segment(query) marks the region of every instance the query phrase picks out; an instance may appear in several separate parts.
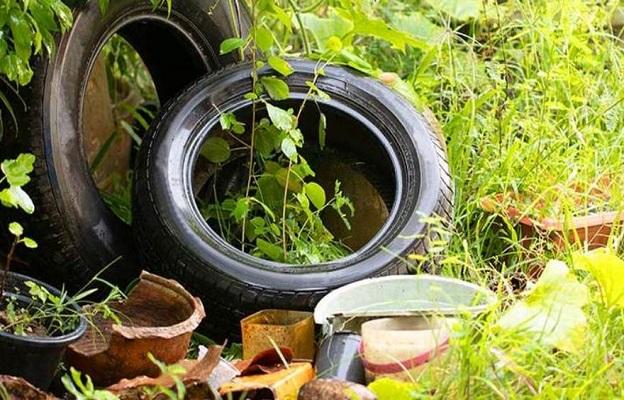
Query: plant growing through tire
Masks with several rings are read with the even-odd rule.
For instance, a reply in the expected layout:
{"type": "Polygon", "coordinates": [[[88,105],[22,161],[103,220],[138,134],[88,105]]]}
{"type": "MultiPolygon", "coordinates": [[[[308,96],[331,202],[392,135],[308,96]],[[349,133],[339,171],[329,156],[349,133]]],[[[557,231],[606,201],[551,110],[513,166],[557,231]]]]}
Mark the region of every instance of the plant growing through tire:
{"type": "MultiPolygon", "coordinates": [[[[244,96],[252,105],[249,131],[246,123],[239,121],[233,112],[221,112],[220,123],[226,137],[213,136],[208,139],[202,151],[203,156],[213,163],[225,163],[231,158],[231,140],[248,152],[246,182],[242,190],[228,195],[225,200],[203,206],[204,217],[216,220],[223,236],[231,243],[239,245],[241,249],[266,259],[294,264],[313,264],[341,258],[350,252],[323,224],[321,213],[328,208],[334,209],[349,228],[349,218],[354,212],[353,205],[340,189],[340,182],[336,180],[330,200],[321,185],[313,180],[315,173],[301,153],[305,138],[299,127],[300,118],[308,102],[329,97],[316,86],[317,79],[324,74],[324,69],[340,51],[340,39],[334,38],[332,47],[318,60],[313,80],[306,82],[309,88],[297,110],[280,107],[276,102],[290,98],[289,87],[283,79],[294,72],[287,60],[273,53],[275,44],[272,32],[262,24],[265,18],[279,18],[286,23],[286,11],[271,1],[254,1],[251,8],[252,22],[251,33],[245,38],[229,38],[221,44],[221,53],[249,50],[252,58],[252,90],[244,96]],[[258,71],[268,64],[277,75],[260,76],[258,71]],[[256,121],[262,109],[267,116],[256,121]],[[242,137],[245,133],[249,138],[245,141],[242,137]]],[[[318,133],[319,149],[325,148],[326,119],[319,109],[320,117],[318,133]]]]}

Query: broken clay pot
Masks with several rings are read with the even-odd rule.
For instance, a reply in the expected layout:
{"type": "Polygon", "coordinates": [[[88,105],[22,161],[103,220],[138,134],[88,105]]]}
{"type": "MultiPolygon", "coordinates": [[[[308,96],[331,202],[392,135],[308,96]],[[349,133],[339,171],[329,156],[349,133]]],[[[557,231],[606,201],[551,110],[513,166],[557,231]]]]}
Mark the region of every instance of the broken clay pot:
{"type": "Polygon", "coordinates": [[[148,359],[148,353],[152,354],[154,358],[167,364],[173,364],[183,359],[187,352],[192,334],[206,314],[201,301],[191,295],[178,283],[143,271],[140,280],[127,299],[111,306],[117,312],[122,324],[118,325],[112,321],[99,318],[80,341],[69,347],[67,354],[67,363],[90,376],[97,385],[106,386],[125,378],[132,378],[142,375],[153,377],[158,376],[160,372],[157,366],[148,359]]]}
{"type": "Polygon", "coordinates": [[[315,352],[313,313],[287,310],[263,310],[246,318],[241,321],[243,355],[245,359],[249,359],[268,349],[272,349],[276,346],[289,348],[292,352],[295,359],[304,360],[313,360],[315,352]]]}
{"type": "Polygon", "coordinates": [[[597,212],[582,216],[573,217],[568,221],[565,216],[536,219],[530,217],[512,205],[505,206],[508,200],[518,196],[514,194],[499,194],[481,199],[481,208],[491,214],[499,212],[519,224],[523,246],[528,248],[535,238],[544,238],[552,242],[555,248],[561,250],[565,249],[568,243],[575,244],[591,250],[607,246],[614,226],[624,222],[624,212],[597,212]]]}
{"type": "MultiPolygon", "coordinates": [[[[219,365],[224,361],[220,357],[222,350],[222,346],[211,346],[207,351],[205,355],[198,360],[183,360],[176,364],[186,371],[183,376],[178,377],[186,389],[185,400],[218,400],[220,397],[214,388],[219,386],[214,386],[211,382],[219,365]]],[[[142,376],[131,379],[124,379],[114,385],[108,387],[107,390],[115,395],[121,400],[142,400],[146,398],[145,393],[146,389],[157,387],[168,388],[175,392],[176,388],[176,381],[169,375],[162,375],[156,378],[142,376]]],[[[162,393],[151,400],[165,400],[170,398],[162,393]]],[[[233,374],[228,380],[230,380],[237,374],[233,374]]]]}
{"type": "Polygon", "coordinates": [[[22,378],[19,378],[6,375],[0,375],[0,389],[5,389],[0,392],[0,398],[5,398],[1,395],[4,390],[4,394],[9,396],[8,399],[29,400],[56,400],[56,397],[53,396],[38,389],[22,378]]]}

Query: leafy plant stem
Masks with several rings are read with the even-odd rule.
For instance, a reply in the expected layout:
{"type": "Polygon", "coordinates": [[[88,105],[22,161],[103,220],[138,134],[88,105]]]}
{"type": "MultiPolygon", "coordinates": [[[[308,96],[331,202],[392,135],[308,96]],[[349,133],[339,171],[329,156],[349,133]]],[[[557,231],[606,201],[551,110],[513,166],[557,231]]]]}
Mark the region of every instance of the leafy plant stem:
{"type": "MultiPolygon", "coordinates": [[[[256,124],[257,99],[253,98],[252,103],[251,136],[250,141],[248,174],[245,192],[245,199],[248,199],[252,183],[254,166],[254,155],[256,124]]],[[[257,41],[256,27],[258,22],[256,12],[256,1],[252,0],[252,10],[251,10],[253,21],[251,48],[252,66],[252,89],[255,94],[258,82],[258,78],[256,58],[257,48],[256,39],[257,41]]],[[[246,212],[242,221],[241,246],[241,250],[245,252],[245,236],[247,220],[246,212]]]]}
{"type": "Polygon", "coordinates": [[[19,237],[15,237],[13,241],[9,251],[6,257],[5,264],[3,270],[2,279],[0,283],[0,301],[4,296],[4,291],[8,274],[17,245],[19,241],[19,237]]]}
{"type": "Polygon", "coordinates": [[[307,57],[309,57],[311,53],[309,39],[307,35],[307,32],[304,25],[300,15],[300,11],[296,5],[293,0],[288,0],[289,4],[293,10],[301,31],[301,35],[304,46],[304,50],[307,57]]]}

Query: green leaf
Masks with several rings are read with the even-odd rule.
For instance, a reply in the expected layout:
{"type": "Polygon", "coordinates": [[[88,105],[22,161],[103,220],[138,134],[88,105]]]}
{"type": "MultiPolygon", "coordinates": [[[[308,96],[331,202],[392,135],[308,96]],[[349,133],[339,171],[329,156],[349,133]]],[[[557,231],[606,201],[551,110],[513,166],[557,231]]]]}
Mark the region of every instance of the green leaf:
{"type": "Polygon", "coordinates": [[[256,245],[261,252],[270,259],[274,261],[283,261],[283,251],[280,247],[265,240],[261,239],[257,239],[256,245]]]}
{"type": "Polygon", "coordinates": [[[222,138],[218,137],[210,137],[206,142],[203,147],[201,151],[201,155],[209,161],[213,163],[220,163],[225,161],[229,159],[231,152],[230,146],[228,142],[222,138]]]}
{"type": "Polygon", "coordinates": [[[9,18],[9,24],[17,56],[25,62],[28,62],[32,53],[32,47],[34,35],[27,20],[26,14],[16,8],[13,8],[10,13],[9,18]]]}
{"type": "Polygon", "coordinates": [[[600,289],[600,295],[607,307],[617,306],[624,309],[624,261],[609,249],[603,248],[594,250],[584,254],[580,253],[573,254],[573,257],[575,266],[581,269],[589,271],[597,282],[600,289]]]}
{"type": "Polygon", "coordinates": [[[22,239],[23,244],[28,248],[33,249],[34,249],[38,247],[38,243],[32,239],[27,237],[26,237],[22,239]]]}
{"type": "Polygon", "coordinates": [[[17,200],[9,188],[0,191],[0,202],[3,206],[17,208],[18,206],[17,200]]]}
{"type": "Polygon", "coordinates": [[[408,383],[395,380],[388,378],[383,378],[373,381],[368,387],[377,397],[378,400],[411,400],[415,398],[415,393],[417,390],[417,386],[412,383],[408,383]]]}
{"type": "Polygon", "coordinates": [[[284,59],[273,55],[268,57],[268,63],[274,70],[283,75],[287,76],[291,75],[294,71],[290,64],[284,59]]]}
{"type": "Polygon", "coordinates": [[[326,143],[326,135],[327,121],[326,117],[324,113],[320,113],[319,126],[318,128],[319,144],[321,150],[324,150],[326,143]]]}
{"type": "Polygon", "coordinates": [[[588,290],[586,286],[578,282],[574,274],[570,272],[566,264],[560,261],[550,261],[545,268],[540,278],[532,289],[527,291],[523,300],[517,302],[507,309],[497,324],[504,329],[517,331],[530,334],[537,340],[545,344],[570,352],[577,352],[583,347],[587,320],[582,308],[589,300],[588,290]]]}
{"type": "Polygon", "coordinates": [[[107,11],[109,6],[109,1],[111,0],[98,0],[100,11],[102,15],[106,14],[107,11]]]}
{"type": "Polygon", "coordinates": [[[284,155],[289,159],[292,161],[296,161],[298,155],[296,146],[292,139],[288,138],[284,138],[282,141],[281,146],[281,150],[284,155]]]}
{"type": "Polygon", "coordinates": [[[332,9],[328,18],[323,18],[311,13],[304,13],[300,15],[303,25],[312,35],[319,49],[324,53],[327,49],[327,45],[332,44],[328,41],[333,37],[341,39],[343,38],[353,31],[354,25],[349,19],[344,18],[339,15],[332,9]]]}
{"type": "Polygon", "coordinates": [[[303,184],[300,178],[293,173],[293,170],[289,173],[287,168],[281,168],[274,173],[275,178],[282,188],[285,187],[288,178],[288,191],[299,193],[303,190],[303,184]]]}
{"type": "Polygon", "coordinates": [[[427,0],[427,1],[431,7],[450,16],[455,19],[462,21],[476,18],[479,16],[479,12],[483,9],[482,0],[427,0]]]}
{"type": "Polygon", "coordinates": [[[236,221],[242,221],[246,216],[249,210],[249,200],[246,198],[241,198],[236,201],[236,204],[234,208],[231,213],[232,217],[234,217],[236,221]]]}
{"type": "Polygon", "coordinates": [[[286,132],[294,129],[295,122],[294,117],[291,113],[278,107],[272,105],[266,102],[267,111],[270,119],[273,124],[279,129],[286,132]]]}
{"type": "Polygon", "coordinates": [[[15,204],[21,208],[25,213],[31,214],[34,212],[35,208],[34,204],[29,196],[21,187],[17,186],[10,186],[9,190],[15,201],[15,204]]]}
{"type": "Polygon", "coordinates": [[[243,134],[245,131],[245,124],[237,120],[236,116],[232,112],[228,113],[222,113],[220,116],[220,125],[223,130],[230,130],[237,134],[243,134]]]}
{"type": "Polygon", "coordinates": [[[415,11],[408,14],[397,13],[393,15],[391,23],[397,30],[408,33],[420,40],[422,40],[430,44],[439,44],[441,41],[445,33],[445,29],[435,24],[420,12],[415,11]]]}
{"type": "Polygon", "coordinates": [[[317,183],[313,182],[309,182],[304,185],[305,194],[309,198],[312,203],[317,209],[321,209],[325,206],[326,202],[326,194],[323,188],[317,183]]]}
{"type": "Polygon", "coordinates": [[[25,186],[30,180],[29,174],[33,171],[33,167],[35,160],[35,156],[31,154],[21,154],[14,160],[5,160],[0,166],[0,168],[5,175],[9,184],[12,186],[25,186]]]}
{"type": "Polygon", "coordinates": [[[273,100],[283,100],[289,98],[290,94],[288,85],[282,80],[275,77],[264,77],[260,79],[263,86],[269,95],[273,100]]]}
{"type": "Polygon", "coordinates": [[[11,222],[8,228],[10,233],[15,236],[20,237],[23,235],[24,231],[22,225],[16,222],[11,222]]]}
{"type": "Polygon", "coordinates": [[[256,45],[261,51],[266,52],[270,50],[273,45],[273,35],[266,27],[261,27],[256,30],[256,45]]]}
{"type": "Polygon", "coordinates": [[[374,37],[385,41],[392,45],[392,47],[400,50],[404,50],[406,46],[418,48],[426,48],[426,43],[404,32],[399,31],[391,27],[384,20],[377,18],[372,18],[362,12],[354,11],[350,13],[341,10],[337,11],[345,18],[351,18],[354,24],[353,34],[374,37]]]}
{"type": "Polygon", "coordinates": [[[237,38],[228,38],[221,43],[220,48],[220,54],[222,55],[227,54],[238,49],[242,48],[246,44],[246,40],[245,39],[237,38]]]}

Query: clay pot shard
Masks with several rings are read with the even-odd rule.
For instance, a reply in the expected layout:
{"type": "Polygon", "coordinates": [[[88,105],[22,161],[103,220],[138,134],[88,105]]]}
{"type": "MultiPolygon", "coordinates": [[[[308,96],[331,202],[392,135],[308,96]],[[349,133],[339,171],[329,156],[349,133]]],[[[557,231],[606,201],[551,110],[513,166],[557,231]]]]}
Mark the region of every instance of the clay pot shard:
{"type": "Polygon", "coordinates": [[[2,394],[8,395],[10,399],[33,400],[56,400],[57,398],[36,388],[28,382],[22,378],[19,378],[6,375],[0,375],[0,398],[4,398],[2,394]]]}
{"type": "MultiPolygon", "coordinates": [[[[219,357],[222,351],[222,346],[211,346],[204,357],[199,360],[182,360],[177,365],[181,367],[186,371],[184,375],[177,378],[184,384],[186,391],[185,399],[189,400],[216,400],[220,398],[211,382],[220,365],[226,362],[219,357]]],[[[142,376],[131,379],[125,379],[106,389],[117,396],[121,400],[140,400],[145,398],[145,389],[153,388],[157,387],[162,388],[168,388],[175,392],[176,388],[176,382],[172,376],[166,375],[162,375],[156,378],[142,376]]],[[[154,400],[163,400],[168,398],[165,394],[155,396],[154,400]]],[[[229,381],[236,375],[231,375],[229,381]]]]}
{"type": "Polygon", "coordinates": [[[206,315],[201,301],[190,294],[177,282],[147,272],[143,272],[137,285],[125,301],[110,305],[117,312],[122,324],[115,324],[112,320],[96,317],[86,334],[80,341],[69,347],[66,358],[68,364],[90,376],[97,385],[107,386],[124,379],[133,378],[141,375],[156,377],[160,372],[158,368],[148,357],[149,352],[154,358],[166,364],[173,364],[183,359],[187,353],[192,333],[206,315]]]}

